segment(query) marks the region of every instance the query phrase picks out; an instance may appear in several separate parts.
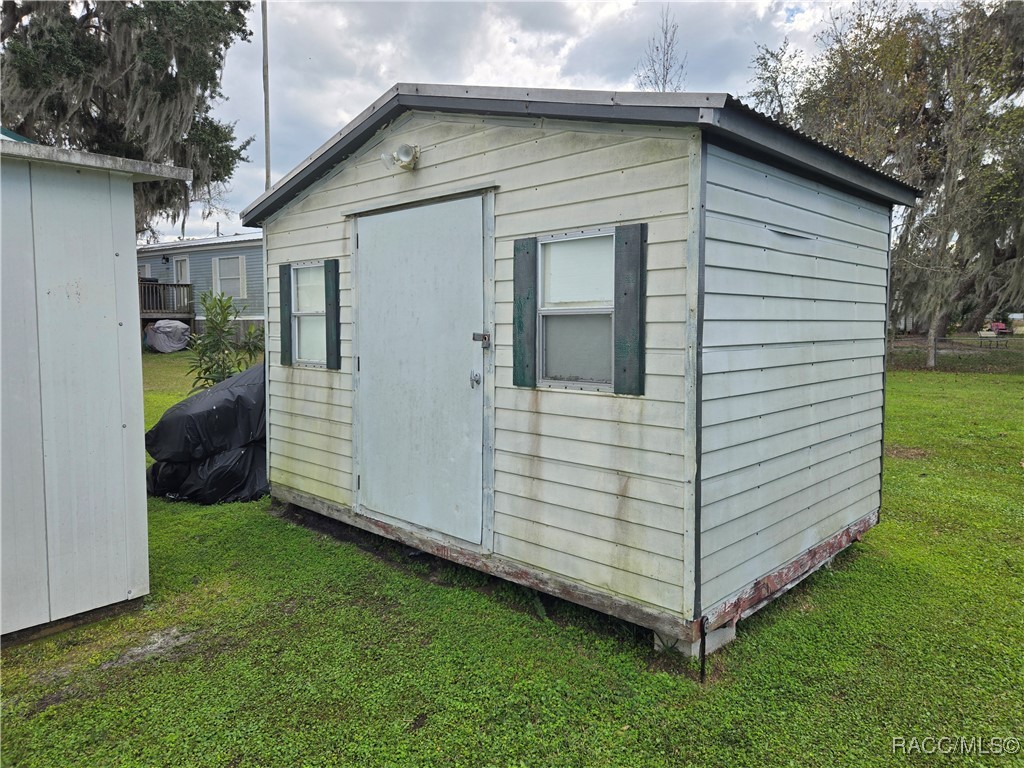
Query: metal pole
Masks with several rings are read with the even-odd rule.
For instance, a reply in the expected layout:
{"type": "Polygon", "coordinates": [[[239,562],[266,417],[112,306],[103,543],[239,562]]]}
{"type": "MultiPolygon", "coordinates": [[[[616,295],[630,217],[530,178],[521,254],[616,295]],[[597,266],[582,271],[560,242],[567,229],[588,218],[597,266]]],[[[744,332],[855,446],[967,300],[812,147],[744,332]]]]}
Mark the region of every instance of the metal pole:
{"type": "Polygon", "coordinates": [[[270,102],[269,79],[269,65],[267,7],[267,0],[261,0],[262,33],[263,55],[262,61],[263,71],[265,156],[265,189],[269,190],[271,186],[271,155],[270,132],[270,102]]]}

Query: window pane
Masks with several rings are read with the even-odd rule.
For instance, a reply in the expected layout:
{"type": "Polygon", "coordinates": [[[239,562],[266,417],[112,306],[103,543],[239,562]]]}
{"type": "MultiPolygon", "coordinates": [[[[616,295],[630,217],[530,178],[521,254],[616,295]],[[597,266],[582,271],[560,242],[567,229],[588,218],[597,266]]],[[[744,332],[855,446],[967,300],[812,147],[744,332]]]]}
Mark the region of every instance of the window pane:
{"type": "Polygon", "coordinates": [[[238,277],[228,278],[224,278],[223,275],[220,279],[220,292],[230,297],[235,297],[237,298],[241,296],[240,287],[240,281],[238,277]]]}
{"type": "Polygon", "coordinates": [[[300,360],[320,362],[326,362],[326,320],[324,316],[303,316],[297,318],[297,355],[300,360]]]}
{"type": "Polygon", "coordinates": [[[295,286],[295,304],[294,311],[301,312],[325,312],[325,295],[324,268],[321,266],[294,268],[293,275],[295,286]]]}
{"type": "Polygon", "coordinates": [[[543,378],[564,381],[578,381],[610,384],[612,380],[612,316],[605,314],[588,314],[584,315],[542,315],[543,331],[543,378]]]}
{"type": "Polygon", "coordinates": [[[608,306],[612,304],[614,292],[614,239],[611,235],[554,241],[543,244],[543,307],[608,306]]]}
{"type": "Polygon", "coordinates": [[[218,265],[219,273],[222,280],[226,278],[239,278],[239,260],[236,256],[229,258],[219,258],[218,265]]]}

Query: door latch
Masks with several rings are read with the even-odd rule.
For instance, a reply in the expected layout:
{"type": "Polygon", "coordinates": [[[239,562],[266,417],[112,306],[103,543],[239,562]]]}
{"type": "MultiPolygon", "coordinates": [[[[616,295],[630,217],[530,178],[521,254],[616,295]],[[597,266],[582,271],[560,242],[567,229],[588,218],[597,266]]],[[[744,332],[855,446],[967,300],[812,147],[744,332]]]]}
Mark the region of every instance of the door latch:
{"type": "Polygon", "coordinates": [[[486,349],[490,348],[491,344],[491,339],[490,334],[486,333],[473,333],[472,337],[473,341],[477,341],[481,342],[482,349],[486,349]]]}
{"type": "Polygon", "coordinates": [[[482,377],[480,373],[475,371],[471,371],[470,376],[470,383],[471,389],[478,385],[481,385],[482,377]]]}

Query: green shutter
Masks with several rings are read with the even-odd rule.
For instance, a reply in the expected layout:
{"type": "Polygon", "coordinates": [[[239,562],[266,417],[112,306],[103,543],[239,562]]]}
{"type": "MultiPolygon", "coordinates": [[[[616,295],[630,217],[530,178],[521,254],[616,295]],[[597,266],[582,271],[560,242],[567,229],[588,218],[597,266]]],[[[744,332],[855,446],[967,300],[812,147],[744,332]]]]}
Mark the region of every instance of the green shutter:
{"type": "Polygon", "coordinates": [[[517,239],[514,244],[513,289],[513,385],[521,387],[535,387],[537,379],[536,365],[537,291],[537,238],[517,239]]]}
{"type": "Polygon", "coordinates": [[[279,268],[279,293],[280,315],[280,365],[289,366],[293,364],[292,345],[292,305],[291,264],[281,264],[279,268]]]}
{"type": "Polygon", "coordinates": [[[326,368],[334,370],[339,370],[341,366],[340,338],[340,324],[339,259],[330,259],[324,261],[325,279],[326,348],[326,368]]]}
{"type": "Polygon", "coordinates": [[[614,368],[614,392],[618,394],[643,395],[645,366],[644,359],[645,336],[646,252],[647,224],[634,224],[616,227],[615,235],[614,368]]]}

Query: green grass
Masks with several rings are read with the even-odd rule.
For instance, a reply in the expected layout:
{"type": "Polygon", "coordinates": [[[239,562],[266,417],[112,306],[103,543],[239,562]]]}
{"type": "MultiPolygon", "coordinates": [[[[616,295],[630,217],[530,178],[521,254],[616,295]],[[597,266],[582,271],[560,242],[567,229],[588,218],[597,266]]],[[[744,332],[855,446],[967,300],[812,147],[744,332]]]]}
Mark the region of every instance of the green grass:
{"type": "MultiPolygon", "coordinates": [[[[653,654],[648,632],[557,600],[538,601],[528,591],[364,535],[336,538],[269,511],[267,502],[206,507],[150,500],[152,591],[141,610],[3,651],[3,764],[13,766],[291,766],[295,765],[658,766],[1020,765],[1021,757],[892,757],[892,736],[1024,736],[1024,376],[898,372],[888,375],[887,442],[882,523],[828,568],[740,626],[737,642],[712,657],[709,683],[696,683],[694,662],[653,654]],[[166,647],[149,655],[136,650],[158,641],[166,647]]],[[[187,389],[170,358],[146,356],[147,416],[187,389]]]]}

